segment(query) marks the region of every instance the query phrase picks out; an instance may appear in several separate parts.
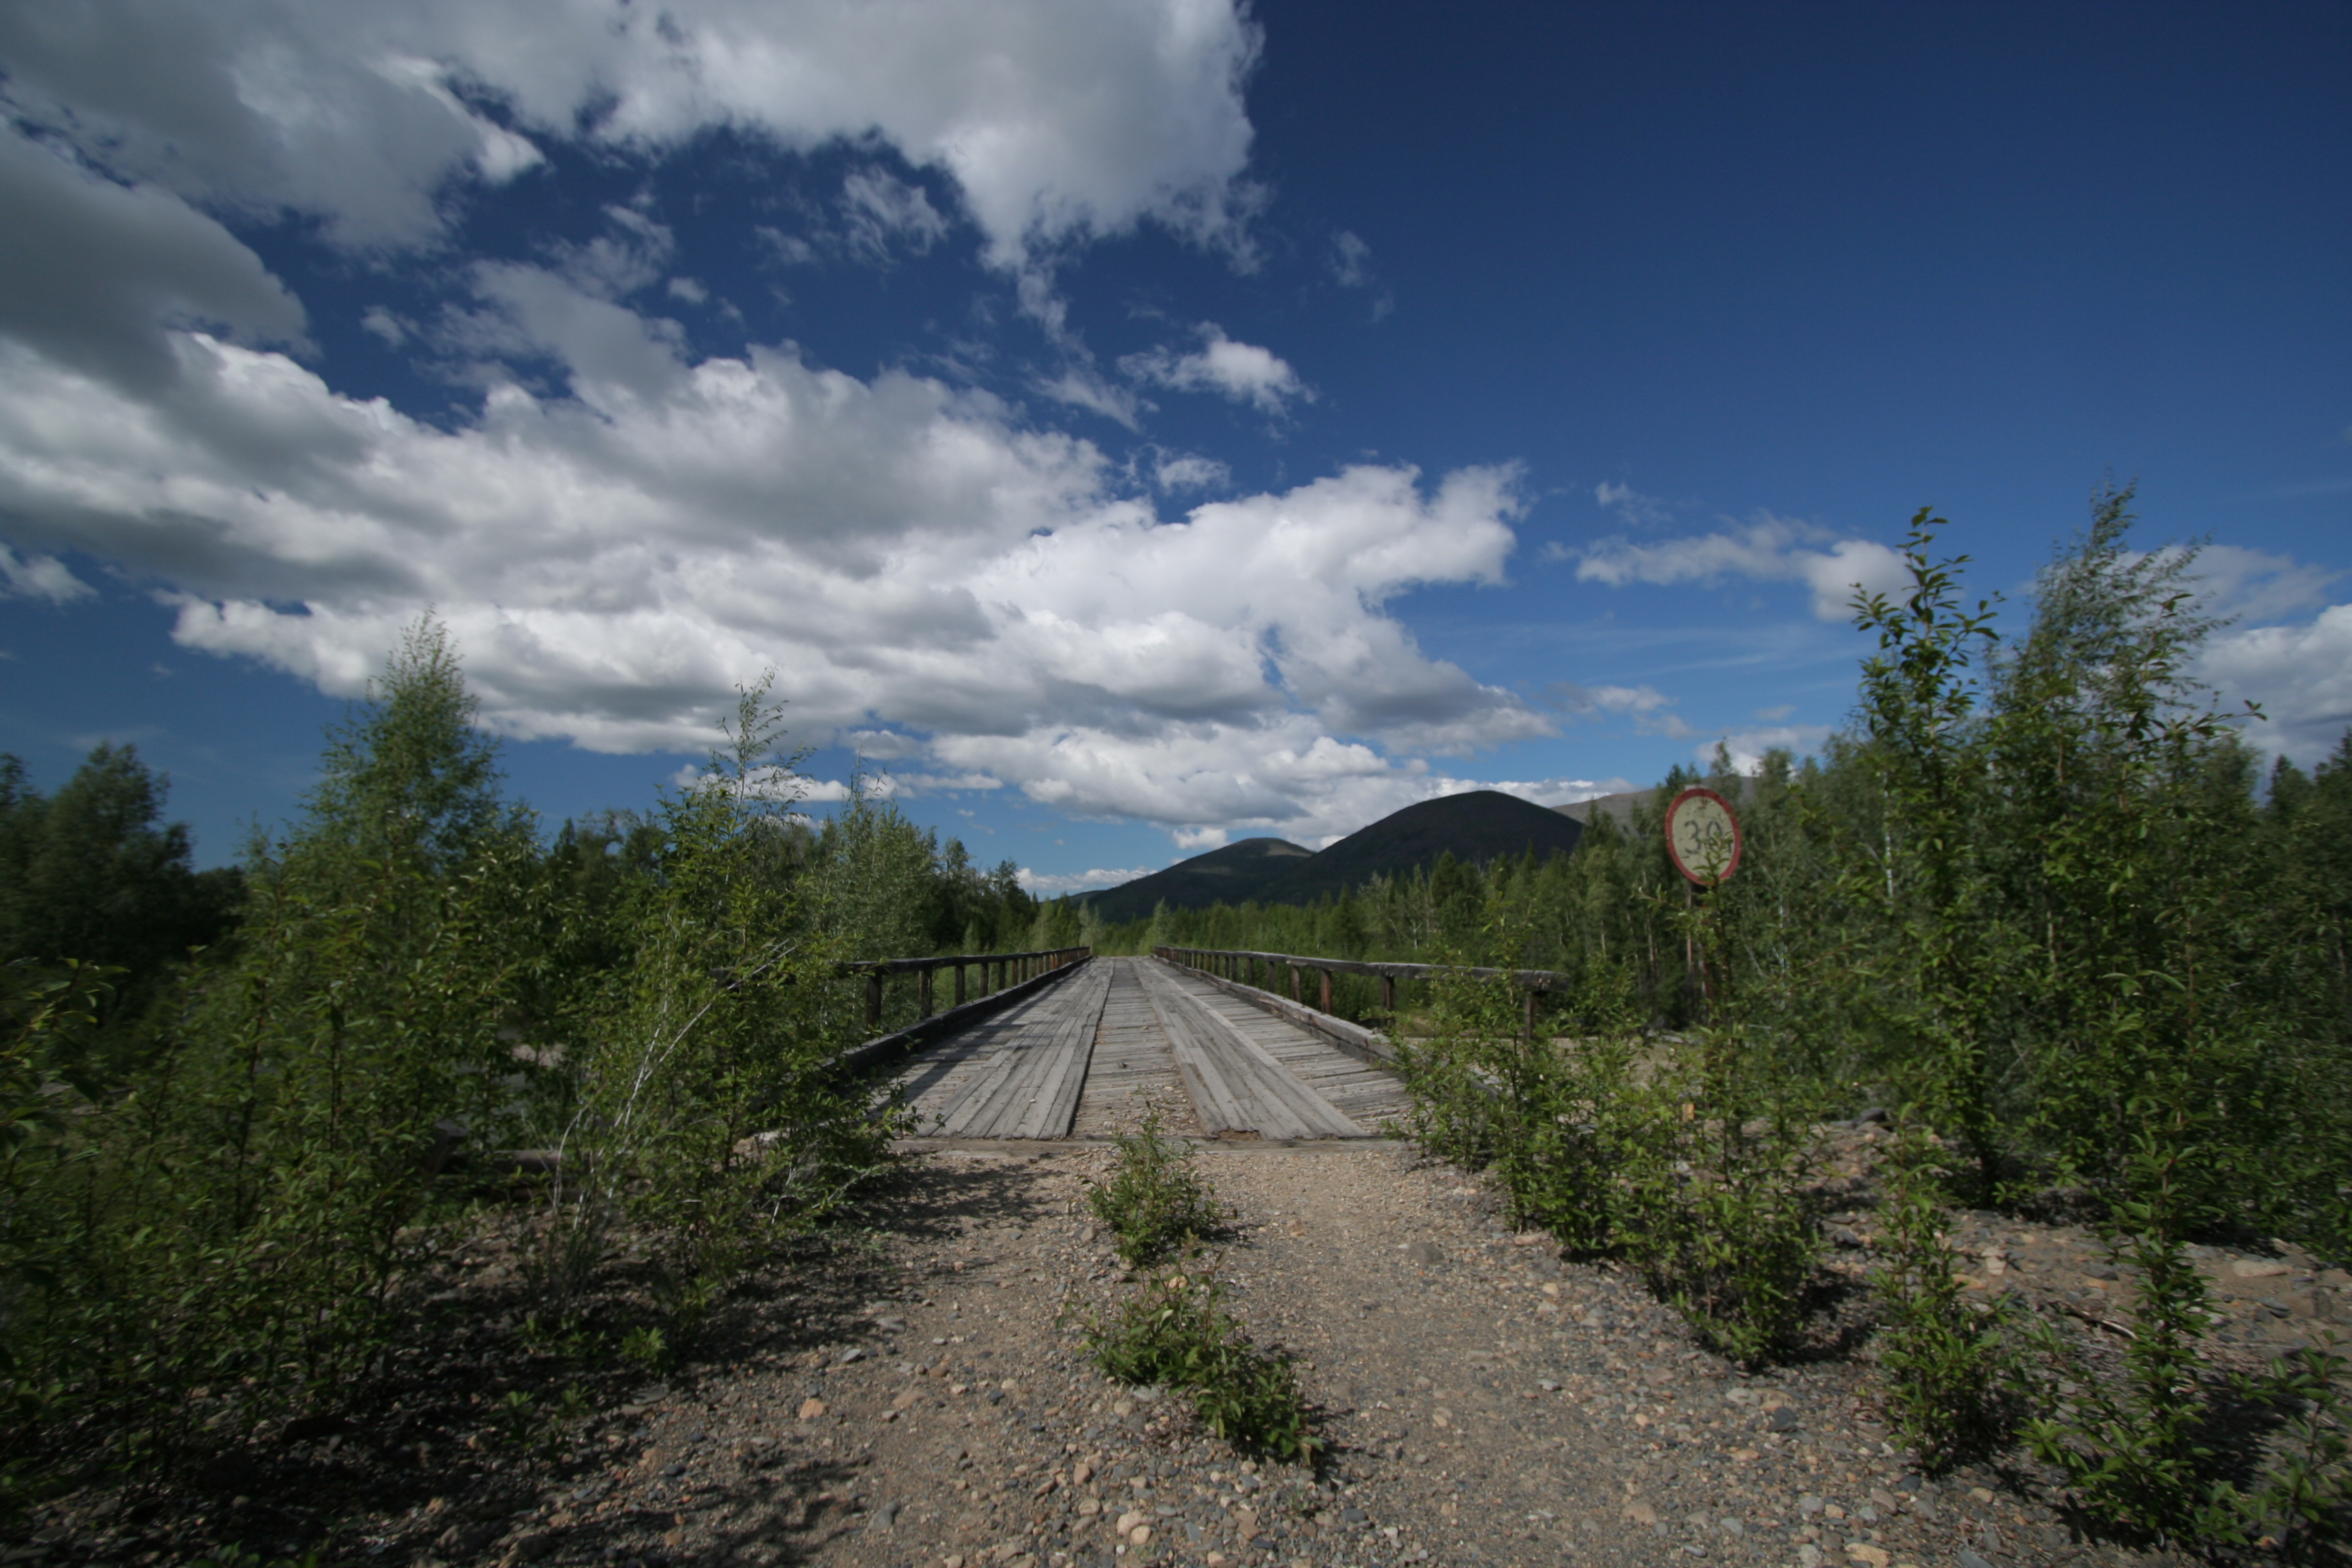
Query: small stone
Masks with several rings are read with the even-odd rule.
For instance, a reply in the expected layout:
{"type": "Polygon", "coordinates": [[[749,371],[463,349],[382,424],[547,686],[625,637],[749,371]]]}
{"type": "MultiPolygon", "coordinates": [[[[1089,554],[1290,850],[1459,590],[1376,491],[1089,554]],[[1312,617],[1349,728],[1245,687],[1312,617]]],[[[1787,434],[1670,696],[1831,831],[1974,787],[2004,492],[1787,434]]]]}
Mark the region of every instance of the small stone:
{"type": "Polygon", "coordinates": [[[838,1358],[838,1364],[846,1365],[864,1359],[866,1352],[861,1347],[850,1347],[843,1352],[838,1358]]]}
{"type": "Polygon", "coordinates": [[[1139,1524],[1128,1532],[1128,1539],[1131,1545],[1139,1547],[1148,1544],[1152,1535],[1152,1527],[1147,1524],[1139,1524]]]}
{"type": "Polygon", "coordinates": [[[1849,1557],[1855,1562],[1865,1564],[1867,1568],[1889,1568],[1890,1553],[1883,1548],[1867,1542],[1856,1541],[1848,1542],[1845,1549],[1849,1557]]]}
{"type": "Polygon", "coordinates": [[[2256,1259],[2242,1259],[2233,1263],[2231,1271],[2237,1279],[2264,1279],[2285,1275],[2291,1272],[2291,1267],[2284,1262],[2256,1259]]]}
{"type": "Polygon", "coordinates": [[[1813,1494],[1801,1494],[1798,1502],[1798,1510],[1802,1515],[1810,1517],[1822,1513],[1825,1506],[1824,1500],[1813,1494]]]}
{"type": "Polygon", "coordinates": [[[1080,1461],[1072,1467],[1071,1479],[1072,1485],[1084,1485],[1093,1477],[1094,1469],[1089,1462],[1080,1461]]]}
{"type": "Polygon", "coordinates": [[[1443,1260],[1443,1251],[1437,1244],[1424,1240],[1407,1244],[1402,1249],[1408,1261],[1422,1266],[1435,1266],[1443,1260]]]}
{"type": "Polygon", "coordinates": [[[1994,1494],[1988,1489],[1979,1486],[1970,1488],[1969,1494],[1971,1500],[1980,1503],[1990,1504],[1994,1501],[1994,1494]]]}
{"type": "Polygon", "coordinates": [[[920,1396],[916,1391],[910,1389],[902,1392],[894,1398],[891,1408],[895,1411],[902,1411],[911,1408],[919,1403],[920,1396]]]}
{"type": "Polygon", "coordinates": [[[804,1421],[816,1419],[824,1415],[828,1408],[823,1400],[814,1397],[810,1397],[803,1400],[798,1409],[798,1419],[804,1421]]]}
{"type": "Polygon", "coordinates": [[[1766,1429],[1771,1432],[1784,1434],[1797,1432],[1801,1423],[1793,1407],[1783,1406],[1772,1412],[1767,1422],[1766,1429]]]}
{"type": "Polygon", "coordinates": [[[1647,1502],[1636,1500],[1628,1502],[1623,1508],[1623,1517],[1629,1521],[1638,1526],[1648,1527],[1656,1525],[1659,1521],[1655,1509],[1647,1502]]]}

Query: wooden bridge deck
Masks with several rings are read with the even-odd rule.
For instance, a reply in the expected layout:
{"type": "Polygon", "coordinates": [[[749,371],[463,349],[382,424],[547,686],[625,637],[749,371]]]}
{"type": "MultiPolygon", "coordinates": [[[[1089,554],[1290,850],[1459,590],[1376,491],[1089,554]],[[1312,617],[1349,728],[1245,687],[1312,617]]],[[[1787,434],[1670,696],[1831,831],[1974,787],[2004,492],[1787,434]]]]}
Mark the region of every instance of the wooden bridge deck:
{"type": "Polygon", "coordinates": [[[1171,1132],[1289,1140],[1376,1137],[1381,1118],[1402,1113],[1406,1099],[1396,1079],[1358,1061],[1318,1036],[1264,1013],[1173,966],[1148,958],[1094,959],[1069,978],[921,1051],[909,1060],[899,1076],[923,1136],[1042,1140],[1107,1136],[1130,1128],[1147,1109],[1158,1108],[1171,1132]]]}

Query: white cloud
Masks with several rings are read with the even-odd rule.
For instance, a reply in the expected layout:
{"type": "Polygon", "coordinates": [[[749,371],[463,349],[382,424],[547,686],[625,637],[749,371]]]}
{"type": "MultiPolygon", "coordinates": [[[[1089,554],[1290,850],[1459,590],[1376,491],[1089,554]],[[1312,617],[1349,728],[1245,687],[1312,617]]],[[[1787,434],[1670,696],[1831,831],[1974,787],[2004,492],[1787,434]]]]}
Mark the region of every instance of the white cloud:
{"type": "Polygon", "coordinates": [[[1711,766],[1719,745],[1729,752],[1735,771],[1752,775],[1761,769],[1765,753],[1773,749],[1787,750],[1799,759],[1817,752],[1834,731],[1827,725],[1781,725],[1771,727],[1728,732],[1695,748],[1693,753],[1702,764],[1711,766]]]}
{"type": "Polygon", "coordinates": [[[1787,720],[1796,711],[1794,704],[1783,703],[1755,710],[1756,719],[1768,722],[1776,722],[1787,720]]]}
{"type": "Polygon", "coordinates": [[[2352,604],[2329,606],[2307,623],[2226,632],[2208,641],[2197,673],[2231,703],[2251,699],[2263,706],[2264,718],[2245,726],[2248,742],[2268,752],[2285,754],[2308,766],[2330,752],[2352,726],[2352,604]]]}
{"type": "Polygon", "coordinates": [[[1595,500],[1602,507],[1617,514],[1626,527],[1640,527],[1661,525],[1672,520],[1672,511],[1663,500],[1641,493],[1623,484],[1603,481],[1595,487],[1595,500]]]}
{"type": "Polygon", "coordinates": [[[1109,381],[1090,366],[1082,363],[1069,365],[1054,376],[1037,381],[1036,390],[1059,402],[1091,411],[1132,430],[1139,430],[1141,414],[1153,406],[1129,389],[1109,381]]]}
{"type": "Polygon", "coordinates": [[[671,323],[642,317],[553,271],[481,267],[467,331],[561,364],[571,395],[540,396],[496,376],[476,422],[447,431],[334,392],[290,358],[189,331],[168,334],[172,368],[155,387],[131,392],[21,343],[0,343],[0,509],[19,548],[84,550],[176,585],[184,645],[268,661],[337,694],[358,691],[407,620],[430,605],[451,625],[492,727],[607,751],[703,749],[737,682],[773,665],[803,739],[895,731],[929,787],[980,787],[979,774],[1081,815],[1137,816],[1171,826],[1362,824],[1431,786],[1405,752],[1473,750],[1555,729],[1519,700],[1424,653],[1383,605],[1420,583],[1500,584],[1520,503],[1511,471],[1466,469],[1426,488],[1411,468],[1359,467],[1284,491],[1206,503],[1169,522],[1113,486],[1114,468],[1088,442],[1025,427],[998,401],[897,371],[866,381],[810,367],[788,349],[690,363],[671,323]]]}
{"type": "Polygon", "coordinates": [[[698,305],[707,302],[709,297],[708,288],[698,280],[688,277],[680,276],[669,278],[665,288],[668,295],[687,303],[698,305]]]}
{"type": "Polygon", "coordinates": [[[845,180],[844,203],[847,216],[847,238],[852,248],[869,261],[883,262],[901,247],[922,254],[947,235],[948,220],[934,208],[925,190],[899,180],[884,170],[854,171],[845,180]]]}
{"type": "Polygon", "coordinates": [[[1171,835],[1177,848],[1189,854],[1202,852],[1224,847],[1230,841],[1227,830],[1221,827],[1201,827],[1197,828],[1178,828],[1171,835]]]}
{"type": "Polygon", "coordinates": [[[1187,489],[1204,489],[1223,488],[1231,483],[1231,470],[1223,462],[1195,454],[1163,454],[1154,459],[1151,473],[1152,483],[1160,490],[1171,492],[1187,489]]]}
{"type": "Polygon", "coordinates": [[[1578,578],[1618,587],[1639,582],[1667,586],[1686,582],[1711,583],[1727,576],[1803,582],[1812,590],[1812,614],[1826,621],[1850,620],[1854,592],[1895,594],[1909,584],[1909,575],[1898,552],[1869,540],[1841,539],[1820,526],[1765,514],[1747,527],[1644,544],[1617,535],[1582,550],[1578,578]]]}
{"type": "Polygon", "coordinates": [[[0,596],[43,599],[60,605],[92,595],[95,591],[77,577],[63,563],[49,555],[22,555],[0,542],[0,596]]]}
{"type": "Polygon", "coordinates": [[[279,0],[213,0],[202,6],[160,6],[140,0],[88,0],[74,5],[17,5],[0,17],[13,114],[66,138],[120,174],[211,204],[314,214],[332,238],[358,247],[427,243],[440,231],[440,203],[451,180],[510,181],[541,160],[540,143],[583,134],[604,147],[662,152],[720,124],[797,147],[875,136],[916,165],[950,174],[999,265],[1019,268],[1039,252],[1152,219],[1202,241],[1235,248],[1252,194],[1240,179],[1252,137],[1241,96],[1259,40],[1239,6],[1222,0],[940,0],[674,1],[656,8],[507,0],[407,0],[390,5],[301,5],[279,0]]]}
{"type": "Polygon", "coordinates": [[[1266,349],[1231,339],[1215,324],[1203,324],[1200,331],[1204,345],[1197,352],[1181,354],[1165,347],[1122,357],[1119,367],[1136,380],[1184,391],[1213,393],[1271,415],[1281,415],[1291,399],[1312,400],[1314,395],[1288,363],[1266,349]]]}
{"type": "Polygon", "coordinates": [[[1033,896],[1054,897],[1077,892],[1105,889],[1135,880],[1153,873],[1159,868],[1137,868],[1122,869],[1095,869],[1075,874],[1045,874],[1022,867],[1015,873],[1020,885],[1033,896]]]}
{"type": "Polygon", "coordinates": [[[2328,588],[2346,574],[2299,562],[2284,554],[2232,545],[2209,544],[2200,547],[2192,569],[2205,607],[2212,613],[2258,623],[2271,621],[2325,605],[2328,588]]]}
{"type": "Polygon", "coordinates": [[[1568,711],[1588,717],[1603,713],[1648,714],[1669,705],[1674,700],[1647,684],[1636,687],[1604,685],[1587,687],[1570,682],[1554,682],[1548,691],[1555,705],[1568,711]]]}

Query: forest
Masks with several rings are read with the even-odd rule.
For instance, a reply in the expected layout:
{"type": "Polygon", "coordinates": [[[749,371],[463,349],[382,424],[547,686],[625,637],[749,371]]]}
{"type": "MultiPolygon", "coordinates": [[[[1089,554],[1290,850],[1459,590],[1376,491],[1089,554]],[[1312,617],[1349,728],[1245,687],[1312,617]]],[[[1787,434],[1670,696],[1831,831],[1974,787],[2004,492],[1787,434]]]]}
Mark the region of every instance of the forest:
{"type": "MultiPolygon", "coordinates": [[[[625,1256],[636,1285],[634,1318],[596,1331],[651,1363],[680,1349],[741,1273],[822,1221],[848,1189],[883,1164],[894,1113],[832,1059],[866,1034],[864,981],[837,971],[844,960],[1073,945],[1076,915],[1025,893],[1010,861],[986,872],[868,790],[821,825],[793,809],[800,786],[761,687],[749,690],[709,768],[650,808],[548,830],[504,785],[445,629],[421,620],[326,747],[300,818],[247,844],[234,868],[194,871],[185,829],[164,822],[165,790],[130,747],[100,746],[53,796],[29,788],[20,762],[0,758],[0,1005],[6,1028],[0,1074],[0,1508],[100,1474],[169,1474],[272,1423],[347,1400],[386,1367],[436,1262],[490,1215],[523,1223],[530,1288],[553,1321],[577,1316],[596,1276],[625,1256]],[[538,1152],[542,1178],[518,1190],[511,1152],[538,1152]]],[[[912,1021],[912,986],[893,987],[883,1027],[912,1021]]]]}
{"type": "Polygon", "coordinates": [[[2026,1441],[2114,1529],[2156,1540],[2294,1544],[2341,1523],[2346,1454],[2330,1354],[2225,1398],[2198,1362],[2194,1241],[2285,1237],[2341,1263],[2352,1251],[2352,735],[2308,773],[2283,758],[2267,769],[2193,673],[2210,620],[2195,597],[2195,551],[2134,549],[2126,491],[2113,491],[2045,571],[2017,631],[1937,552],[1940,521],[1921,512],[1905,543],[1911,588],[1854,606],[1874,640],[1849,722],[1819,756],[1670,774],[1659,797],[1706,782],[1738,805],[1747,846],[1738,876],[1702,893],[1673,870],[1654,811],[1593,822],[1572,857],[1436,866],[1301,908],[1219,907],[1104,928],[1076,900],[1040,901],[863,789],[823,824],[793,809],[800,785],[763,683],[748,688],[707,769],[650,806],[550,829],[506,790],[446,632],[421,619],[327,746],[300,817],[247,844],[234,869],[197,871],[159,782],[129,747],[102,746],[52,795],[0,758],[0,1507],[100,1475],[172,1475],[254,1432],[347,1399],[390,1366],[440,1258],[486,1223],[512,1226],[540,1310],[650,1366],[688,1344],[736,1282],[886,1166],[898,1113],[833,1063],[868,1031],[850,960],[1087,946],[1107,953],[1168,944],[1556,971],[1532,1037],[1507,985],[1452,979],[1413,986],[1388,1018],[1370,983],[1342,976],[1334,1006],[1399,1038],[1422,1144],[1501,1181],[1518,1214],[1580,1254],[1623,1258],[1726,1356],[1754,1364],[1793,1352],[1821,1251],[1814,1185],[1824,1126],[1876,1107],[1895,1128],[1880,1208],[1893,1262],[1874,1286],[1890,1402],[1925,1464],[2026,1441]],[[2129,1366],[2093,1379],[2036,1330],[1958,1300],[1937,1216],[1954,1205],[2071,1215],[2098,1226],[2143,1282],[2129,1366]],[[2209,1426],[2231,1399],[2308,1438],[2302,1468],[2216,1470],[2209,1426]],[[619,1268],[634,1281],[625,1310],[593,1292],[619,1268]],[[541,1156],[519,1185],[511,1152],[541,1156]]]}
{"type": "Polygon", "coordinates": [[[1717,1352],[1753,1366],[1820,1352],[1822,1187],[1833,1128],[1864,1111],[1895,1129],[1873,1177],[1880,1252],[1871,1310],[1889,1413],[1926,1468],[2024,1450],[2051,1469],[2090,1529],[2144,1543],[2303,1556],[2342,1542],[2352,1481],[2347,1360],[2326,1336],[2251,1374],[2216,1365],[2198,1246],[2298,1247],[2341,1266],[2352,1253],[2352,734],[2309,773],[2281,757],[2266,770],[2194,672],[2199,645],[2216,626],[2195,595],[2195,551],[2132,549],[2127,491],[2111,491],[2041,577],[2023,628],[2005,633],[1995,601],[1965,597],[1964,561],[1937,554],[1941,521],[1922,511],[1905,543],[1909,590],[1856,603],[1858,625],[1875,635],[1851,721],[1816,759],[1771,755],[1755,774],[1675,773],[1656,798],[1704,783],[1738,805],[1746,849],[1735,877],[1700,891],[1669,862],[1657,807],[1593,823],[1572,858],[1435,868],[1307,907],[1170,911],[1101,936],[1107,947],[1187,946],[1556,971],[1532,1032],[1507,982],[1415,981],[1384,1017],[1372,979],[1336,975],[1334,1008],[1393,1031],[1421,1143],[1500,1181],[1518,1215],[1580,1254],[1627,1263],[1717,1352]],[[2116,1355],[2010,1303],[1964,1300],[1949,1231],[1959,1208],[2092,1227],[2130,1289],[2116,1355]]]}

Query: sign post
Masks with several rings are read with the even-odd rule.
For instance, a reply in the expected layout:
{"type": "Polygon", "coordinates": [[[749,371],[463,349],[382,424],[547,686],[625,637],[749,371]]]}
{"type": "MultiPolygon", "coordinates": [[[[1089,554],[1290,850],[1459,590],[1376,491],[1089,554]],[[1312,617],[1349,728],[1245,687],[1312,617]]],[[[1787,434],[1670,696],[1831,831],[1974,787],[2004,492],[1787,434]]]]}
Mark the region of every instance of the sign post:
{"type": "MultiPolygon", "coordinates": [[[[1684,790],[1669,804],[1664,821],[1669,856],[1689,885],[1685,897],[1695,901],[1699,893],[1709,892],[1729,879],[1738,867],[1745,844],[1737,816],[1725,797],[1711,789],[1694,787],[1684,790]]],[[[1702,905],[1687,939],[1686,960],[1698,983],[1701,1019],[1705,1022],[1711,1013],[1711,990],[1704,945],[1699,937],[1707,912],[1702,905]]]]}

